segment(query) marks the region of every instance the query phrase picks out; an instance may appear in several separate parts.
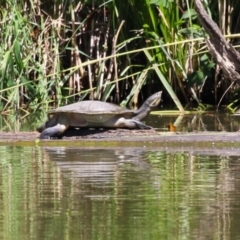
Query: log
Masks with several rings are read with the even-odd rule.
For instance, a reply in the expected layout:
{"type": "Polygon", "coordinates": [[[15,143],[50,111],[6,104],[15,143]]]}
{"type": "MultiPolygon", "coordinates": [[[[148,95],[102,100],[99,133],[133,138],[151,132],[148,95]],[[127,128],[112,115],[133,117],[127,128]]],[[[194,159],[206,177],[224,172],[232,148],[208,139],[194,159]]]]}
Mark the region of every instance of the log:
{"type": "Polygon", "coordinates": [[[209,36],[209,38],[205,37],[206,42],[211,55],[215,59],[219,66],[222,70],[226,78],[236,81],[240,81],[240,74],[239,76],[240,68],[240,54],[231,44],[227,42],[216,23],[210,18],[205,9],[201,1],[202,0],[195,0],[195,9],[198,15],[198,19],[206,32],[209,36]]]}

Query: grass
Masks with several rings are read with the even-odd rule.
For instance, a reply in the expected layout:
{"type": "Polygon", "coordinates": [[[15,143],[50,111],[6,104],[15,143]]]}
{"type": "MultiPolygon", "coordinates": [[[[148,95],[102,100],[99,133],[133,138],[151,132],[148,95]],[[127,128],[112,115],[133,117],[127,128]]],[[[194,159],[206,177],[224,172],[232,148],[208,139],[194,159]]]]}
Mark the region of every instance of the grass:
{"type": "MultiPolygon", "coordinates": [[[[201,91],[208,73],[203,68],[202,56],[206,55],[204,64],[209,66],[210,70],[214,68],[202,37],[202,30],[197,21],[196,15],[193,9],[193,0],[187,0],[185,6],[176,1],[146,0],[140,3],[135,0],[128,1],[124,4],[118,0],[102,2],[98,1],[86,1],[83,5],[79,5],[77,1],[52,1],[42,4],[31,1],[23,1],[16,5],[13,0],[9,0],[1,7],[2,25],[3,30],[0,35],[3,40],[0,50],[0,60],[1,64],[0,75],[0,107],[2,113],[19,113],[24,114],[61,105],[88,98],[119,103],[123,106],[127,104],[137,106],[139,99],[143,99],[155,91],[165,89],[181,113],[185,111],[181,101],[189,103],[191,97],[204,109],[201,99],[201,91]],[[203,77],[196,82],[196,74],[203,77]],[[94,4],[89,8],[89,3],[94,4]],[[184,100],[179,100],[179,96],[184,100]]],[[[236,1],[235,6],[239,7],[236,1]]]]}

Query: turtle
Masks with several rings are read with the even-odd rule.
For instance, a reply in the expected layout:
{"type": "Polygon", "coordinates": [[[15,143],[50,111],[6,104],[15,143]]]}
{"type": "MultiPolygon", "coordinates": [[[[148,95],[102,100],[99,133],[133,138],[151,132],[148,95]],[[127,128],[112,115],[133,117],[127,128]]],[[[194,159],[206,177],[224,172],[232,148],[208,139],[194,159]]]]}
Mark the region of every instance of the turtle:
{"type": "Polygon", "coordinates": [[[141,122],[150,112],[157,107],[160,102],[162,94],[162,91],[159,91],[150,96],[143,104],[138,110],[131,110],[112,103],[105,102],[101,101],[91,100],[87,100],[78,102],[60,107],[48,112],[48,120],[37,129],[40,134],[40,139],[46,139],[60,135],[64,132],[70,127],[80,128],[83,127],[90,127],[113,128],[118,128],[141,129],[151,129],[152,127],[146,125],[141,122]]]}

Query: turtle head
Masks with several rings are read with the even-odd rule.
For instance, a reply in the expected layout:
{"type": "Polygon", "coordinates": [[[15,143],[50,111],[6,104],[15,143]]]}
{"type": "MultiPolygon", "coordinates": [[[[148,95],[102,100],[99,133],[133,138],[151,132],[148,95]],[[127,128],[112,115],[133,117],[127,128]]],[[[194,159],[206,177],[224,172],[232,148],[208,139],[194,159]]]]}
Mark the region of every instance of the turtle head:
{"type": "Polygon", "coordinates": [[[160,91],[152,95],[145,101],[143,105],[145,105],[145,109],[146,107],[150,108],[150,111],[156,108],[159,104],[161,100],[162,92],[163,91],[160,91]]]}
{"type": "Polygon", "coordinates": [[[161,100],[162,92],[163,91],[159,91],[149,97],[137,111],[135,111],[135,118],[140,120],[144,118],[153,110],[158,106],[161,100]]]}

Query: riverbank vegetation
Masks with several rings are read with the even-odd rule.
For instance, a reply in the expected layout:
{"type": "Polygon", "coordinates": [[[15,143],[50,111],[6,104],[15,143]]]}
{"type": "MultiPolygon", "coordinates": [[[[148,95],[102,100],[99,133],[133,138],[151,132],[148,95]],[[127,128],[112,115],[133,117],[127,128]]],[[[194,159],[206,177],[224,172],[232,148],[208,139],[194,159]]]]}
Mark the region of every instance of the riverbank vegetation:
{"type": "MultiPolygon", "coordinates": [[[[231,79],[223,79],[222,75],[208,51],[203,37],[204,32],[198,21],[194,6],[194,0],[178,1],[152,0],[138,1],[134,0],[86,1],[43,1],[21,0],[16,5],[14,0],[8,0],[1,3],[0,60],[1,64],[0,77],[0,109],[3,114],[12,109],[22,112],[34,111],[69,103],[83,99],[96,99],[135,106],[153,92],[164,89],[164,103],[174,102],[180,111],[191,104],[203,108],[209,104],[216,106],[231,83],[231,79]]],[[[239,17],[240,4],[238,0],[224,1],[215,1],[205,0],[205,6],[207,11],[233,45],[238,48],[239,35],[232,35],[239,32],[239,17]]],[[[228,104],[232,103],[237,104],[239,89],[236,83],[225,96],[223,103],[228,104]]]]}

